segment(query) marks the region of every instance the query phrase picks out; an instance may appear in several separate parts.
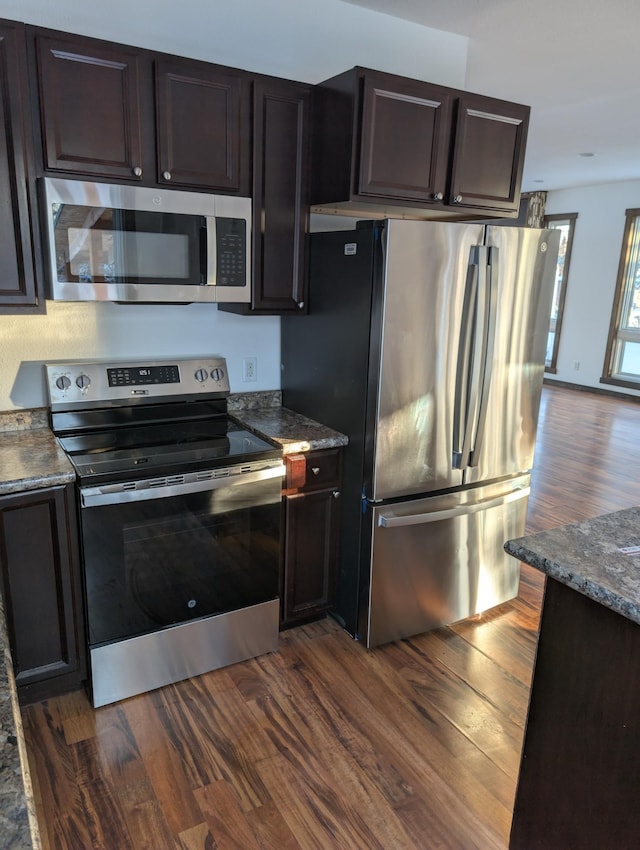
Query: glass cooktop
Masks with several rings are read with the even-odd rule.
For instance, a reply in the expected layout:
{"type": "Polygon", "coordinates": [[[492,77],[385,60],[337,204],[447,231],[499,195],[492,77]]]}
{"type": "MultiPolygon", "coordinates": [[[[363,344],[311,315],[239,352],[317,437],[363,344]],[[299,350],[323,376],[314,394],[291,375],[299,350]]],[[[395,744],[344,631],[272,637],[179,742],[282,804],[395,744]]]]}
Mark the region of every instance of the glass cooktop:
{"type": "Polygon", "coordinates": [[[116,428],[57,437],[83,483],[148,476],[173,474],[240,463],[249,458],[256,460],[280,456],[281,450],[224,417],[203,421],[190,421],[116,428]]]}

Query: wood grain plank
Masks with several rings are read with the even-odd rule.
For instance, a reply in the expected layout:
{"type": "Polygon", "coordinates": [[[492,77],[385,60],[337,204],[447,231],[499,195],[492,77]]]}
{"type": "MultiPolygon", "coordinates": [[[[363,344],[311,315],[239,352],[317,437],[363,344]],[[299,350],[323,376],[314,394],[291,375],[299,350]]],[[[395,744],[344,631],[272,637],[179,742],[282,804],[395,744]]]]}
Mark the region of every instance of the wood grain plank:
{"type": "Polygon", "coordinates": [[[245,850],[260,850],[259,844],[239,804],[238,800],[230,786],[223,780],[212,783],[196,790],[195,795],[214,841],[214,846],[219,850],[236,850],[241,847],[245,850]]]}
{"type": "MultiPolygon", "coordinates": [[[[484,653],[477,652],[469,642],[449,629],[438,629],[431,633],[429,643],[410,640],[409,644],[420,657],[414,661],[419,670],[422,658],[427,653],[448,669],[463,683],[485,699],[498,711],[504,714],[512,723],[521,726],[528,705],[529,689],[522,682],[484,653]]],[[[532,636],[532,652],[535,645],[535,636],[532,636]]]]}
{"type": "Polygon", "coordinates": [[[55,700],[53,706],[43,703],[30,706],[29,711],[23,712],[25,736],[27,738],[31,772],[37,775],[42,811],[47,813],[47,817],[38,816],[40,829],[51,848],[92,848],[92,840],[83,803],[83,796],[76,779],[76,762],[74,749],[65,740],[62,725],[57,714],[55,700]]]}
{"type": "Polygon", "coordinates": [[[266,760],[259,765],[264,781],[269,787],[275,803],[302,850],[340,847],[376,850],[390,847],[399,848],[414,848],[394,812],[380,808],[376,793],[369,805],[362,806],[362,796],[352,797],[354,786],[343,787],[337,776],[328,781],[321,761],[301,758],[293,751],[266,760]]]}
{"type": "Polygon", "coordinates": [[[180,850],[215,850],[216,845],[207,823],[202,823],[180,833],[178,837],[179,845],[180,850]]]}
{"type": "Polygon", "coordinates": [[[202,822],[202,816],[185,773],[181,756],[182,742],[176,747],[176,734],[168,734],[157,712],[162,697],[159,691],[155,691],[150,694],[129,699],[122,704],[125,716],[135,738],[137,747],[144,761],[145,768],[172,834],[176,835],[202,822]]]}
{"type": "Polygon", "coordinates": [[[421,652],[417,663],[415,647],[409,642],[401,642],[388,647],[388,659],[395,664],[398,673],[407,685],[407,693],[430,710],[439,712],[455,728],[502,770],[515,779],[519,763],[518,751],[521,746],[523,731],[522,727],[508,718],[504,712],[497,708],[483,695],[453,673],[451,669],[438,660],[433,642],[429,643],[430,651],[428,656],[421,652]]]}
{"type": "Polygon", "coordinates": [[[170,828],[158,798],[150,781],[147,777],[118,785],[117,792],[119,807],[125,818],[127,831],[130,835],[134,850],[175,850],[179,845],[170,828]]]}
{"type": "Polygon", "coordinates": [[[268,801],[268,794],[253,766],[255,762],[272,755],[275,750],[267,734],[238,691],[234,688],[219,690],[215,687],[215,675],[185,681],[172,688],[163,690],[162,699],[161,719],[167,734],[173,737],[191,787],[195,788],[221,780],[229,782],[234,788],[245,812],[268,801]],[[207,687],[214,682],[212,691],[207,687]]]}
{"type": "Polygon", "coordinates": [[[259,846],[265,850],[271,850],[271,848],[278,848],[278,850],[300,850],[300,845],[291,831],[275,802],[271,801],[245,814],[246,818],[259,842],[259,846]]]}

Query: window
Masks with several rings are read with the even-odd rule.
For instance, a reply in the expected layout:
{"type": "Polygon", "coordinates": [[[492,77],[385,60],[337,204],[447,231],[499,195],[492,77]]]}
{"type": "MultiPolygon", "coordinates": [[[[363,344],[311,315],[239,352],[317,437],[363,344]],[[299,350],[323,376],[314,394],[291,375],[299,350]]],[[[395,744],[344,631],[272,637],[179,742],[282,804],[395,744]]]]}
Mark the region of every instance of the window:
{"type": "Polygon", "coordinates": [[[640,209],[628,209],[626,213],[626,220],[620,259],[605,362],[601,382],[640,389],[640,209]]]}
{"type": "Polygon", "coordinates": [[[550,215],[544,217],[544,227],[561,230],[560,246],[555,278],[545,361],[545,371],[553,373],[557,372],[557,358],[564,305],[575,223],[577,217],[577,213],[550,215]]]}

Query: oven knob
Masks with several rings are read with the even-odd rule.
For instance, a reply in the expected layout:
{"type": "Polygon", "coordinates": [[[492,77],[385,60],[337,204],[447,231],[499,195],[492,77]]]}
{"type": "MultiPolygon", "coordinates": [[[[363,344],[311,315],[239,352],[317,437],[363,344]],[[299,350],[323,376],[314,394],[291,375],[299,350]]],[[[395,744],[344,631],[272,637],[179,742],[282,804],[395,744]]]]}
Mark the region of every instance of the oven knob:
{"type": "Polygon", "coordinates": [[[194,374],[194,378],[198,381],[202,383],[207,380],[208,374],[206,370],[202,368],[198,368],[194,374]]]}
{"type": "Polygon", "coordinates": [[[214,368],[211,372],[211,377],[214,381],[218,382],[222,380],[225,376],[223,370],[219,368],[214,368]]]}
{"type": "Polygon", "coordinates": [[[85,390],[90,386],[91,380],[89,376],[83,373],[83,374],[79,375],[76,380],[76,384],[80,389],[85,390]]]}
{"type": "Polygon", "coordinates": [[[62,390],[68,389],[71,383],[69,376],[63,375],[56,379],[55,383],[58,388],[62,390]]]}

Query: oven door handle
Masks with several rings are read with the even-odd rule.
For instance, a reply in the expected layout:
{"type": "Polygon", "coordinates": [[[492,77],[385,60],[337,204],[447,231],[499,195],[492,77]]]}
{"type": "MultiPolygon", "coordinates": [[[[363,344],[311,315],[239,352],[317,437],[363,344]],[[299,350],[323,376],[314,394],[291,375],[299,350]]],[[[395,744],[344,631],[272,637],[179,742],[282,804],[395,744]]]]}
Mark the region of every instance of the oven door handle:
{"type": "Polygon", "coordinates": [[[285,476],[285,467],[282,462],[273,466],[256,471],[233,473],[215,478],[186,481],[175,481],[184,476],[175,476],[165,479],[153,479],[146,482],[132,482],[81,488],[80,493],[82,508],[119,504],[204,492],[230,486],[240,486],[285,476]],[[141,483],[145,483],[151,486],[137,487],[141,483]]]}

